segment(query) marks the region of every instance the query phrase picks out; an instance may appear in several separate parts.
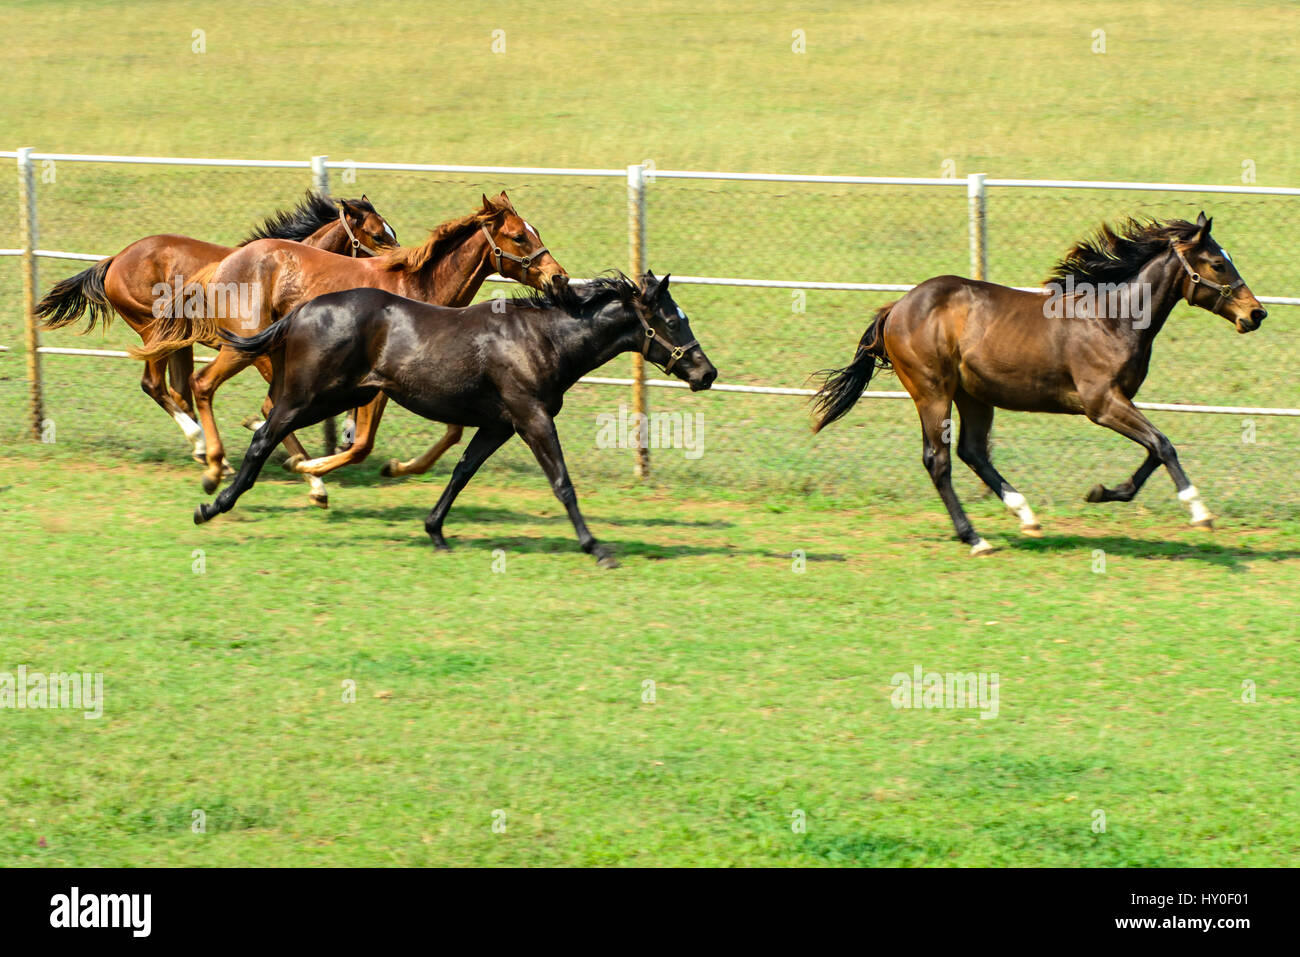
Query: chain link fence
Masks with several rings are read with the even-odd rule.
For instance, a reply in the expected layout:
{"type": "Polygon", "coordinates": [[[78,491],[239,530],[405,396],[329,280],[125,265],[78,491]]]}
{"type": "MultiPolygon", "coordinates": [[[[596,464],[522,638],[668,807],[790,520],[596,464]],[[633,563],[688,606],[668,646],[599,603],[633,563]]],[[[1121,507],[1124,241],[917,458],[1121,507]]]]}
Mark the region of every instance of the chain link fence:
{"type": "MultiPolygon", "coordinates": [[[[1203,208],[1254,292],[1267,300],[1300,299],[1300,194],[1077,188],[986,180],[983,231],[974,237],[967,180],[750,179],[645,170],[645,263],[657,273],[673,272],[675,293],[726,387],[810,389],[814,371],[847,363],[874,309],[902,294],[900,288],[937,274],[970,274],[973,261],[987,261],[987,279],[1009,285],[1038,286],[1065,249],[1104,222],[1127,216],[1193,219],[1203,208]]],[[[806,395],[719,391],[696,394],[652,385],[648,410],[661,417],[652,433],[675,447],[651,448],[651,482],[673,491],[705,486],[748,495],[817,494],[834,506],[894,501],[940,505],[920,464],[920,429],[910,402],[889,398],[865,399],[849,417],[815,438],[809,433],[806,395]]],[[[33,156],[40,250],[110,255],[144,235],[173,232],[233,245],[271,212],[291,206],[314,180],[310,162],[256,167],[48,160],[33,156]]],[[[368,196],[406,244],[420,243],[435,224],[472,212],[483,195],[505,191],[572,276],[629,268],[629,188],[626,170],[557,172],[329,163],[329,186],[336,197],[368,196]]],[[[1142,399],[1163,403],[1300,408],[1300,387],[1291,371],[1300,355],[1295,304],[1270,304],[1271,317],[1259,332],[1241,337],[1221,318],[1180,305],[1161,334],[1142,399]]],[[[1299,518],[1300,420],[1293,416],[1195,414],[1159,411],[1150,415],[1177,445],[1186,468],[1219,513],[1255,518],[1299,518]]],[[[44,412],[57,442],[140,461],[184,461],[187,447],[175,426],[138,388],[140,368],[131,360],[43,355],[44,412]]],[[[1143,458],[1140,448],[1079,418],[1000,413],[993,435],[998,468],[1039,504],[1073,508],[1091,484],[1123,480],[1143,458]]],[[[636,408],[627,385],[581,384],[572,389],[558,423],[578,492],[635,481],[623,423],[636,408]]],[[[30,440],[23,352],[24,317],[17,178],[2,177],[0,192],[0,249],[0,347],[0,433],[4,443],[30,440]]],[[[443,430],[389,403],[371,462],[326,478],[331,487],[378,483],[378,464],[422,452],[443,430]]],[[[232,451],[249,439],[239,422],[259,408],[266,386],[252,370],[224,385],[216,399],[217,418],[232,451]]],[[[45,334],[44,347],[122,350],[137,340],[122,321],[85,340],[64,332],[45,334]]],[[[484,472],[545,485],[521,443],[510,443],[484,472]]],[[[39,256],[39,294],[85,264],[39,256]]],[[[982,493],[976,479],[957,466],[959,493],[975,504],[982,493]]],[[[594,375],[624,379],[633,375],[631,358],[619,358],[594,375]]],[[[454,451],[432,473],[431,501],[457,456],[454,451]]],[[[1174,496],[1152,491],[1142,501],[1176,512],[1174,496]]],[[[873,394],[902,388],[884,375],[870,386],[873,394]]],[[[302,436],[311,452],[322,451],[319,429],[302,436]]],[[[503,288],[489,281],[480,298],[503,288]]]]}

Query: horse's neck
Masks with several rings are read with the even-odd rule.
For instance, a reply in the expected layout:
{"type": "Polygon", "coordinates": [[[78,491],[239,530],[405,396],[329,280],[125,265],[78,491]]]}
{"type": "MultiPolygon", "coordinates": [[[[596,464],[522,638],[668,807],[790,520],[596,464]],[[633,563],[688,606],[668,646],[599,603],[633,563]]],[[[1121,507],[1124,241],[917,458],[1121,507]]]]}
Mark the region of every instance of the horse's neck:
{"type": "Polygon", "coordinates": [[[350,249],[350,242],[347,238],[339,223],[337,221],[321,227],[301,242],[306,245],[321,249],[321,250],[340,254],[350,249]]]}
{"type": "Polygon", "coordinates": [[[546,333],[555,345],[557,353],[565,357],[567,372],[566,378],[577,379],[600,367],[618,355],[639,348],[642,328],[635,315],[615,302],[597,311],[590,319],[565,314],[560,319],[546,323],[546,333]]]}
{"type": "Polygon", "coordinates": [[[492,270],[488,259],[486,241],[480,230],[471,230],[464,239],[435,258],[431,258],[419,269],[407,275],[406,282],[412,296],[434,304],[456,307],[468,306],[492,270]]]}
{"type": "Polygon", "coordinates": [[[1177,258],[1171,254],[1156,256],[1142,268],[1134,282],[1146,285],[1150,290],[1149,311],[1151,320],[1140,328],[1134,328],[1138,345],[1145,350],[1149,350],[1154,339],[1158,335],[1175,306],[1182,297],[1182,270],[1177,258]]]}

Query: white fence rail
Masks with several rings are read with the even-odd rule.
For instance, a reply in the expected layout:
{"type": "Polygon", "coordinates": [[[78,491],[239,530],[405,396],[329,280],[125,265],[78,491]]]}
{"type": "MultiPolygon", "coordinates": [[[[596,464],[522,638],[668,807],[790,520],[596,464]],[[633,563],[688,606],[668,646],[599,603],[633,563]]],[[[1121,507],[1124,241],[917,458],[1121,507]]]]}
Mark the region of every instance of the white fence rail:
{"type": "MultiPolygon", "coordinates": [[[[21,247],[0,249],[0,257],[19,257],[23,260],[25,329],[32,435],[40,437],[43,397],[39,358],[48,355],[106,358],[127,357],[124,351],[42,347],[33,308],[38,298],[37,261],[41,259],[96,261],[109,254],[38,247],[39,226],[34,177],[35,164],[52,162],[149,165],[154,166],[302,170],[316,189],[328,190],[330,172],[383,171],[481,175],[499,177],[576,177],[625,179],[628,190],[628,271],[640,272],[646,259],[645,196],[657,181],[684,180],[929,188],[940,190],[964,189],[968,200],[970,274],[984,279],[988,254],[987,217],[990,189],[1104,190],[1290,197],[1300,199],[1300,188],[1283,187],[1058,180],[996,179],[983,174],[938,178],[816,175],[711,171],[659,170],[642,164],[620,169],[523,167],[335,161],[321,155],[304,160],[264,160],[45,153],[26,149],[0,152],[0,158],[15,158],[20,188],[19,215],[21,247]]],[[[910,283],[674,275],[674,283],[722,287],[793,289],[875,293],[908,291],[910,283]]],[[[1300,417],[1300,409],[1150,402],[1137,404],[1142,408],[1163,411],[1300,417]]],[[[676,380],[645,379],[643,366],[638,361],[632,378],[592,376],[581,381],[595,385],[633,388],[635,409],[645,411],[644,388],[682,388],[676,380]]],[[[715,391],[756,395],[809,396],[813,390],[769,385],[717,385],[715,391]]],[[[1260,301],[1271,305],[1300,306],[1300,295],[1259,295],[1260,301]]],[[[884,399],[907,398],[905,391],[874,391],[865,396],[884,399]]],[[[643,474],[649,463],[642,449],[637,471],[643,474]]],[[[495,275],[489,281],[509,282],[495,275]]],[[[0,353],[11,349],[0,344],[0,353]]]]}

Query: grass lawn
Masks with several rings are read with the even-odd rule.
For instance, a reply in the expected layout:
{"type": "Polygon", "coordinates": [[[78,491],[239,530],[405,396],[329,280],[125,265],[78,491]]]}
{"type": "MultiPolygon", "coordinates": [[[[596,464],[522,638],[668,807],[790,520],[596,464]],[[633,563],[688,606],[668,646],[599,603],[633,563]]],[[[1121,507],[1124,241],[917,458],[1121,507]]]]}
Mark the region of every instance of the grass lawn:
{"type": "MultiPolygon", "coordinates": [[[[419,451],[439,430],[390,407],[374,461],[331,477],[331,509],[307,507],[305,485],[272,467],[233,512],[200,529],[189,518],[202,493],[175,428],[139,390],[135,363],[45,358],[50,446],[28,439],[17,261],[0,259],[0,392],[0,562],[9,580],[0,620],[0,672],[103,672],[105,713],[0,709],[0,861],[18,865],[449,864],[1284,865],[1299,853],[1296,618],[1300,579],[1300,420],[1154,414],[1221,523],[1213,534],[1192,531],[1163,474],[1131,506],[1085,506],[1087,487],[1122,480],[1142,459],[1138,447],[1076,419],[1002,415],[994,431],[996,461],[1039,511],[1047,535],[1035,541],[958,466],[957,491],[997,555],[968,559],[920,465],[919,431],[909,403],[872,401],[814,440],[801,402],[781,397],[654,392],[652,408],[700,416],[705,454],[656,453],[652,483],[633,484],[626,452],[597,448],[595,416],[629,399],[621,390],[576,387],[559,424],[586,518],[624,563],[607,573],[579,552],[564,513],[518,442],[487,465],[448,519],[451,554],[434,554],[421,527],[453,460],[422,481],[380,481],[378,461],[419,451]],[[893,677],[915,670],[998,675],[998,710],[893,708],[893,677]]],[[[949,3],[686,4],[412,3],[63,2],[10,2],[1,34],[0,149],[231,157],[615,167],[650,159],[660,168],[1238,183],[1300,185],[1300,47],[1293,3],[949,3]]],[[[649,264],[682,275],[900,282],[967,268],[965,192],[660,182],[649,191],[649,264]]],[[[42,247],[109,254],[145,234],[177,231],[230,243],[309,184],[308,173],[59,163],[37,185],[42,247]]],[[[1071,241],[1118,214],[1194,217],[1203,206],[1256,294],[1300,296],[1300,226],[1291,199],[1001,190],[989,196],[990,276],[999,282],[1036,283],[1071,241]]],[[[626,265],[626,198],[622,181],[363,173],[334,192],[369,195],[407,243],[503,187],[574,275],[626,265]]],[[[811,291],[799,312],[790,290],[676,289],[723,382],[802,386],[813,370],[845,363],[880,296],[811,291]]],[[[1237,337],[1221,319],[1180,306],[1160,338],[1144,399],[1297,407],[1295,307],[1278,307],[1259,333],[1237,337]]],[[[251,373],[219,392],[216,411],[234,460],[249,440],[238,424],[264,394],[251,373]]],[[[16,177],[0,175],[0,248],[18,245],[16,177]]],[[[124,347],[133,339],[120,321],[101,338],[48,333],[46,345],[124,347]]],[[[42,287],[78,268],[43,260],[42,287]]]]}

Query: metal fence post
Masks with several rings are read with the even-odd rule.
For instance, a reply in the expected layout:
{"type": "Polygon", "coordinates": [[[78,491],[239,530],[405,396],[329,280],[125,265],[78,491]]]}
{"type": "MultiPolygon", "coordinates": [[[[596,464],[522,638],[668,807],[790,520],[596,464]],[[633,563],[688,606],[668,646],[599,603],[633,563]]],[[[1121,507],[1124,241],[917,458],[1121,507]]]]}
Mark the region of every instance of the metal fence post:
{"type": "MultiPolygon", "coordinates": [[[[646,268],[646,257],[645,178],[643,165],[628,165],[627,172],[629,266],[628,272],[634,281],[639,281],[646,268]]],[[[642,354],[635,353],[632,362],[632,395],[634,411],[642,417],[637,420],[641,424],[636,445],[634,471],[637,479],[646,480],[650,475],[648,409],[645,379],[645,363],[642,354]]]]}
{"type": "Polygon", "coordinates": [[[972,173],[967,176],[969,217],[970,274],[972,279],[987,280],[986,192],[985,181],[986,175],[982,173],[972,173]]]}
{"type": "Polygon", "coordinates": [[[326,164],[328,155],[313,156],[311,160],[312,178],[312,189],[328,196],[329,190],[329,173],[326,164]]]}
{"type": "Polygon", "coordinates": [[[42,437],[44,416],[42,384],[39,347],[40,341],[35,309],[37,301],[37,263],[35,253],[38,243],[38,234],[34,169],[31,159],[32,148],[22,148],[17,151],[17,170],[19,181],[19,215],[22,258],[26,363],[30,400],[31,428],[33,438],[39,441],[42,437]]]}
{"type": "MultiPolygon", "coordinates": [[[[312,183],[312,189],[322,195],[329,195],[329,172],[326,164],[328,155],[319,155],[311,157],[312,183]]],[[[322,421],[322,436],[326,455],[334,454],[338,445],[337,423],[334,416],[330,416],[322,421]]]]}

